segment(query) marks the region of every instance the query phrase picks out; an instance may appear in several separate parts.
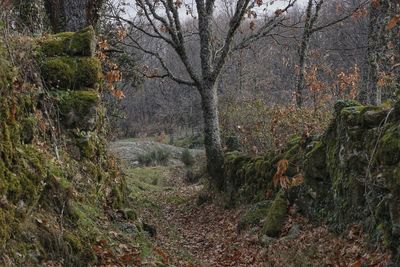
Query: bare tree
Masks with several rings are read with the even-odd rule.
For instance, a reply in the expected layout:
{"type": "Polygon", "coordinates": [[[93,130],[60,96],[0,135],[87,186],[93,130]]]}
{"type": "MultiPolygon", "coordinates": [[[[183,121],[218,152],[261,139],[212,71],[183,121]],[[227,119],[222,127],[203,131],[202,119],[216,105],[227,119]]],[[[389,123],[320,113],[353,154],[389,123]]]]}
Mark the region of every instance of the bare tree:
{"type": "Polygon", "coordinates": [[[171,47],[178,57],[183,66],[186,73],[177,75],[166,61],[161,52],[152,50],[138,40],[130,39],[136,48],[152,56],[158,60],[163,73],[151,73],[151,77],[163,78],[167,77],[180,84],[190,86],[197,89],[201,97],[204,122],[204,140],[207,158],[208,171],[218,189],[222,189],[224,180],[222,173],[222,168],[224,160],[220,134],[220,128],[218,114],[218,108],[217,81],[231,51],[248,47],[252,42],[268,35],[285,20],[284,13],[295,4],[296,0],[289,0],[284,8],[278,10],[271,16],[267,16],[265,22],[255,31],[240,40],[235,39],[238,30],[246,14],[251,14],[252,8],[262,4],[262,1],[242,0],[237,0],[224,37],[219,41],[214,35],[216,0],[195,0],[195,6],[190,11],[197,21],[195,32],[185,32],[182,21],[180,8],[183,1],[163,0],[158,1],[148,0],[136,0],[137,11],[146,22],[133,20],[129,21],[124,18],[120,18],[141,33],[156,40],[160,40],[171,47]],[[187,50],[187,42],[198,42],[198,55],[200,59],[199,69],[189,56],[187,50]]]}
{"type": "Polygon", "coordinates": [[[45,6],[50,22],[52,28],[54,32],[71,31],[76,31],[90,25],[95,26],[99,18],[99,12],[104,0],[45,0],[45,6]]]}
{"type": "Polygon", "coordinates": [[[303,98],[302,94],[303,94],[305,76],[305,65],[306,55],[308,48],[310,39],[314,31],[315,33],[314,25],[317,21],[319,14],[321,8],[324,0],[319,0],[316,5],[314,13],[313,10],[314,0],[308,0],[308,6],[307,4],[305,23],[301,44],[299,52],[299,72],[298,79],[296,85],[296,102],[298,107],[302,107],[303,98]]]}
{"type": "Polygon", "coordinates": [[[350,12],[339,18],[322,25],[316,25],[317,21],[318,23],[319,14],[324,3],[324,0],[308,0],[306,11],[306,15],[304,28],[300,47],[299,52],[299,65],[298,76],[296,84],[296,103],[298,107],[302,106],[304,100],[303,97],[303,93],[305,85],[305,74],[306,66],[307,54],[309,47],[310,40],[313,34],[317,32],[337,24],[346,20],[361,9],[366,3],[366,1],[364,1],[359,4],[350,12]]]}

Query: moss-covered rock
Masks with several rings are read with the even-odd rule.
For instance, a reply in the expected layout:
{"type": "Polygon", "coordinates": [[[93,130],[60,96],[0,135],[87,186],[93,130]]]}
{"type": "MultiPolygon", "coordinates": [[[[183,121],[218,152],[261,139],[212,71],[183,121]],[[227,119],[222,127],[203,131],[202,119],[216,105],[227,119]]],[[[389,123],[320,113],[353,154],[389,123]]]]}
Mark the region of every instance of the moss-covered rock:
{"type": "Polygon", "coordinates": [[[265,217],[267,216],[269,208],[271,205],[272,201],[267,200],[255,204],[250,207],[248,211],[241,217],[239,222],[237,226],[237,231],[241,231],[247,227],[252,226],[258,226],[265,217]]]}
{"type": "Polygon", "coordinates": [[[45,56],[49,57],[60,56],[95,56],[96,43],[95,34],[93,27],[88,27],[78,32],[65,32],[47,36],[40,40],[39,41],[40,52],[45,56]]]}
{"type": "Polygon", "coordinates": [[[43,78],[47,86],[54,89],[65,89],[78,90],[86,87],[93,88],[97,88],[101,79],[101,65],[98,59],[91,57],[73,57],[66,56],[62,57],[56,57],[45,59],[41,66],[41,70],[43,78]]]}
{"type": "Polygon", "coordinates": [[[97,115],[97,108],[100,102],[100,98],[99,93],[94,90],[85,90],[83,91],[67,91],[58,93],[60,114],[63,123],[67,129],[79,128],[79,129],[87,131],[93,130],[96,125],[97,115]]]}
{"type": "Polygon", "coordinates": [[[335,117],[322,136],[306,138],[295,138],[288,143],[281,153],[262,157],[250,157],[236,153],[230,153],[226,156],[225,177],[231,203],[240,200],[247,202],[276,198],[268,211],[262,232],[274,236],[279,234],[287,210],[287,201],[280,190],[278,194],[271,181],[276,171],[276,163],[282,159],[288,160],[288,167],[284,174],[290,178],[304,176],[304,183],[299,186],[291,186],[288,190],[288,200],[297,205],[299,210],[311,218],[330,222],[336,230],[344,230],[349,223],[361,223],[368,230],[371,240],[379,239],[388,247],[396,251],[400,244],[400,159],[400,113],[399,102],[377,106],[363,105],[354,101],[339,101],[335,106],[335,117]]]}
{"type": "Polygon", "coordinates": [[[377,151],[377,157],[380,162],[388,165],[392,165],[397,164],[400,160],[400,126],[396,123],[385,125],[386,130],[381,138],[379,143],[379,147],[377,151]]]}
{"type": "MultiPolygon", "coordinates": [[[[120,174],[116,160],[107,156],[104,139],[104,121],[98,120],[97,110],[102,110],[98,90],[95,90],[101,78],[99,61],[93,57],[94,46],[93,29],[88,29],[78,33],[64,33],[49,37],[39,42],[39,58],[45,83],[54,89],[59,89],[49,95],[40,93],[37,85],[28,86],[27,80],[23,90],[16,90],[10,86],[16,74],[0,49],[0,256],[0,265],[25,266],[40,266],[50,261],[64,266],[80,266],[95,265],[98,260],[92,247],[99,239],[114,239],[98,224],[109,220],[102,208],[124,210],[127,206],[127,192],[124,178],[120,174]],[[75,158],[69,149],[70,144],[77,148],[79,156],[75,158]],[[71,91],[66,89],[79,89],[79,91],[71,91]],[[87,85],[94,89],[86,89],[87,85]]],[[[133,221],[137,218],[132,210],[127,210],[125,218],[133,221]]]]}
{"type": "Polygon", "coordinates": [[[287,215],[288,203],[286,196],[285,190],[281,190],[276,196],[272,204],[269,208],[261,233],[268,236],[275,237],[279,235],[284,225],[285,219],[287,215]]]}

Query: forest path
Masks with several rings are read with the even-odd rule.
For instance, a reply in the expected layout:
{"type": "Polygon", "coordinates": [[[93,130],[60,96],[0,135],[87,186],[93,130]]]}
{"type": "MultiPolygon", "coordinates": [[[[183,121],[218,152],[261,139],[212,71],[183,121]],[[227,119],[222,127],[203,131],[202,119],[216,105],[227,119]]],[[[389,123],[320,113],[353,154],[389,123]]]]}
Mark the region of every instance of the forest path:
{"type": "MultiPolygon", "coordinates": [[[[201,183],[191,184],[185,181],[187,170],[182,163],[178,163],[178,156],[173,156],[176,160],[170,161],[171,165],[148,167],[138,166],[136,162],[125,160],[124,169],[134,208],[138,213],[148,236],[138,238],[143,266],[255,266],[345,266],[358,267],[362,263],[372,264],[381,262],[388,256],[369,250],[362,240],[363,234],[357,226],[351,227],[346,235],[338,237],[329,232],[326,226],[315,227],[298,214],[292,213],[285,224],[284,230],[280,238],[258,237],[259,227],[255,226],[240,233],[237,230],[237,226],[246,208],[226,209],[215,200],[211,201],[207,196],[201,183]]],[[[128,157],[125,153],[143,145],[138,141],[120,141],[110,145],[112,150],[123,159],[128,157]]],[[[385,266],[383,265],[366,265],[370,266],[385,266]]]]}

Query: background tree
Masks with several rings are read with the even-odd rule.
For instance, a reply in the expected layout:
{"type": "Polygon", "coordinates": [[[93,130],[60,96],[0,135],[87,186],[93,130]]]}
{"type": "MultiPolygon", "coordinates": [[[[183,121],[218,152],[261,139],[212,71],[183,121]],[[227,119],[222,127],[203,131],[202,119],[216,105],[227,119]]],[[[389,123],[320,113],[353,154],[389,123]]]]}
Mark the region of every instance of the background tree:
{"type": "Polygon", "coordinates": [[[224,159],[221,141],[218,113],[218,106],[217,81],[231,51],[247,47],[254,41],[268,35],[285,20],[285,13],[297,0],[290,0],[284,8],[278,10],[271,16],[266,16],[266,21],[254,33],[247,35],[236,43],[235,37],[239,28],[242,24],[245,15],[250,17],[256,14],[251,8],[258,6],[262,7],[264,1],[237,0],[232,15],[229,19],[228,25],[224,37],[219,39],[214,35],[216,0],[195,0],[195,7],[189,7],[187,12],[196,18],[196,23],[191,32],[186,32],[183,27],[180,8],[184,5],[182,1],[164,0],[157,1],[147,0],[136,0],[137,12],[140,16],[137,20],[126,21],[132,27],[155,40],[160,40],[175,52],[184,67],[185,72],[182,76],[172,72],[159,50],[154,51],[147,48],[148,44],[144,44],[137,40],[131,40],[136,48],[154,57],[158,61],[163,73],[151,73],[151,77],[163,78],[167,77],[180,84],[196,88],[200,95],[204,121],[204,142],[207,158],[207,169],[215,184],[219,188],[223,187],[222,167],[224,159]],[[197,55],[200,60],[198,67],[189,57],[187,43],[194,42],[198,45],[197,55]]]}
{"type": "MultiPolygon", "coordinates": [[[[305,23],[300,45],[299,52],[299,56],[298,77],[296,83],[296,103],[298,107],[302,106],[304,100],[303,97],[303,93],[305,85],[305,76],[307,55],[309,48],[310,41],[313,34],[317,32],[333,26],[344,21],[348,19],[359,11],[365,5],[366,1],[356,4],[356,7],[351,10],[348,14],[342,15],[340,17],[321,25],[317,25],[317,24],[321,10],[324,4],[324,0],[320,0],[316,1],[312,0],[308,0],[308,2],[305,14],[305,23]]],[[[337,7],[343,8],[340,2],[337,7]]]]}
{"type": "Polygon", "coordinates": [[[380,104],[385,99],[392,98],[396,92],[399,85],[400,73],[399,69],[400,55],[400,38],[399,34],[400,24],[400,2],[387,0],[372,0],[370,4],[369,15],[368,47],[366,56],[367,66],[364,72],[364,79],[367,85],[361,90],[359,98],[363,102],[376,104],[380,104]]]}

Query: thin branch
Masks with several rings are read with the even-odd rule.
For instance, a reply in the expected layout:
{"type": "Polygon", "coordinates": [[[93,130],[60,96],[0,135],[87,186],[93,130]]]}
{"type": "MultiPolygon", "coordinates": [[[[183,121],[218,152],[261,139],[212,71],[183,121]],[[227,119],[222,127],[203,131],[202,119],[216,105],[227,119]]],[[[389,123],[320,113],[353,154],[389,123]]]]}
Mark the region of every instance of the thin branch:
{"type": "Polygon", "coordinates": [[[171,72],[163,58],[162,58],[160,54],[145,48],[142,46],[136,41],[131,37],[128,38],[132,41],[133,45],[125,44],[127,43],[122,43],[123,45],[128,46],[134,47],[134,48],[143,52],[148,55],[152,56],[158,60],[161,66],[164,70],[167,73],[160,75],[153,75],[149,76],[145,74],[143,74],[147,76],[150,78],[165,78],[167,77],[176,82],[180,84],[184,84],[190,86],[196,86],[195,82],[191,81],[188,81],[178,77],[174,74],[171,72]]]}
{"type": "Polygon", "coordinates": [[[369,1],[364,1],[359,5],[351,12],[343,17],[339,19],[326,24],[312,29],[311,30],[310,32],[313,33],[321,30],[339,23],[344,21],[351,17],[352,16],[363,7],[367,4],[368,4],[369,1]]]}
{"type": "Polygon", "coordinates": [[[283,14],[287,12],[291,7],[293,7],[297,0],[290,0],[290,1],[285,8],[280,10],[280,12],[275,14],[273,18],[272,18],[261,27],[259,28],[257,32],[245,38],[238,44],[233,48],[233,50],[237,50],[246,48],[247,47],[256,41],[269,35],[272,30],[281,25],[287,27],[287,26],[282,24],[282,22],[286,19],[280,16],[283,14]]]}

